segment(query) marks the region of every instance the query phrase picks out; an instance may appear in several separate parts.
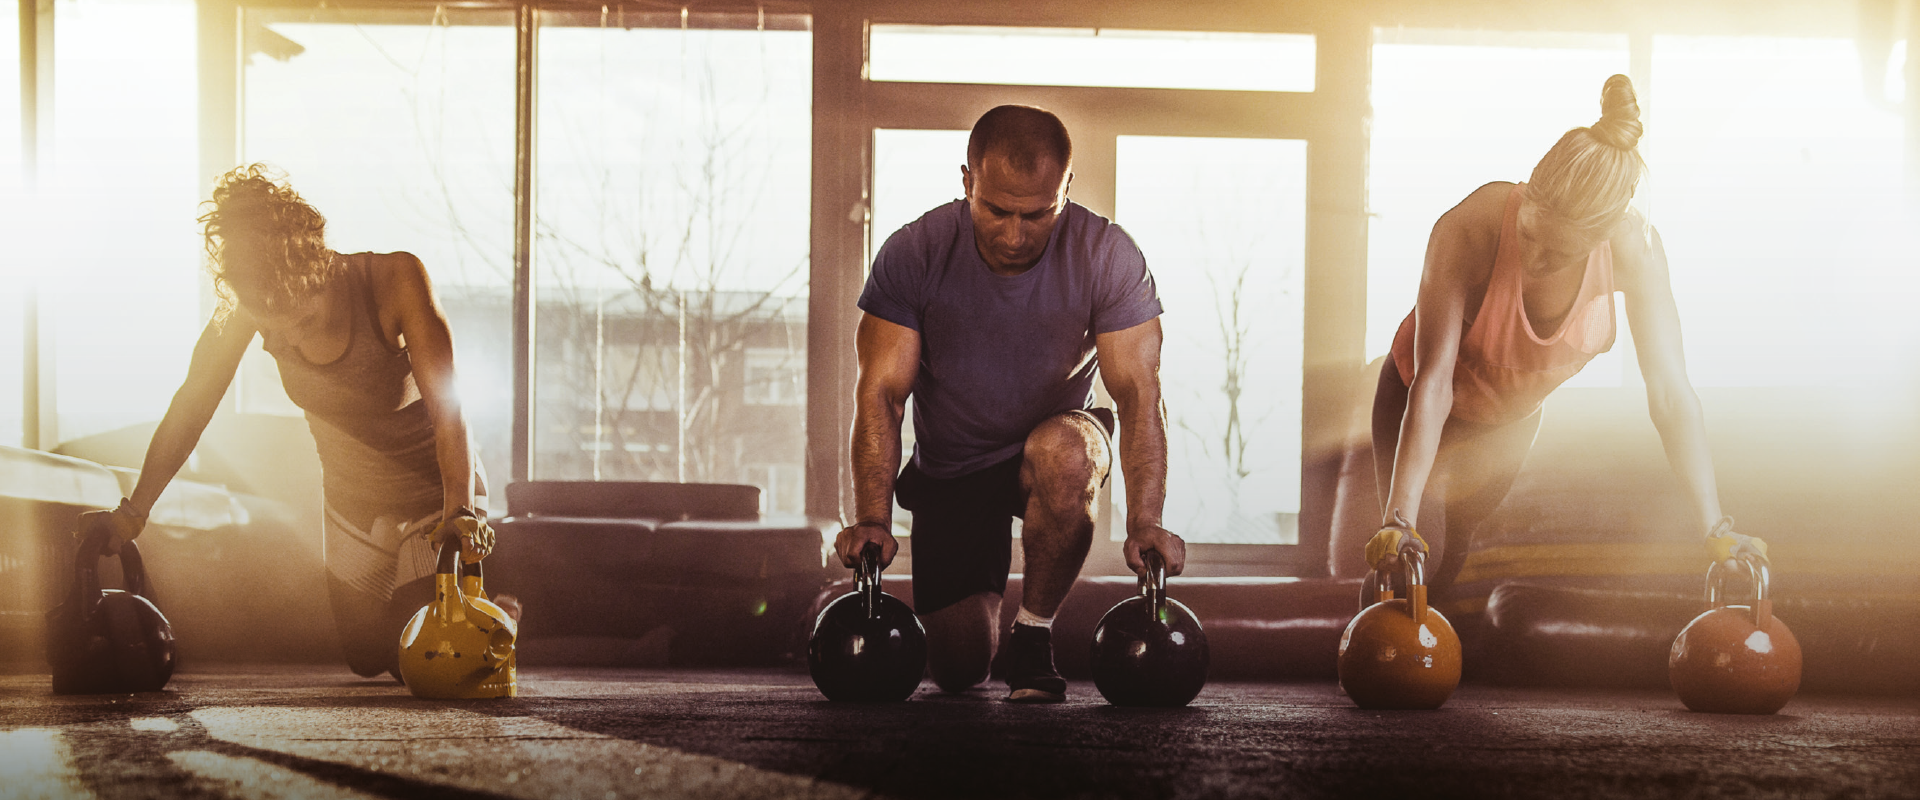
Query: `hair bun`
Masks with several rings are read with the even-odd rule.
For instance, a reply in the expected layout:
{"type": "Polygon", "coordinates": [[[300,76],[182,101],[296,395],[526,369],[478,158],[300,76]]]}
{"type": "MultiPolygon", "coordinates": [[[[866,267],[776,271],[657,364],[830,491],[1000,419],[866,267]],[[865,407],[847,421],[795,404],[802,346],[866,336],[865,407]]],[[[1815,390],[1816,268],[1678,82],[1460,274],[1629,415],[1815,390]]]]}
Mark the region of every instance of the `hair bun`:
{"type": "Polygon", "coordinates": [[[1630,150],[1635,148],[1643,132],[1637,98],[1630,79],[1626,75],[1616,74],[1607,79],[1602,89],[1602,117],[1590,127],[1591,133],[1602,143],[1623,150],[1630,150]]]}

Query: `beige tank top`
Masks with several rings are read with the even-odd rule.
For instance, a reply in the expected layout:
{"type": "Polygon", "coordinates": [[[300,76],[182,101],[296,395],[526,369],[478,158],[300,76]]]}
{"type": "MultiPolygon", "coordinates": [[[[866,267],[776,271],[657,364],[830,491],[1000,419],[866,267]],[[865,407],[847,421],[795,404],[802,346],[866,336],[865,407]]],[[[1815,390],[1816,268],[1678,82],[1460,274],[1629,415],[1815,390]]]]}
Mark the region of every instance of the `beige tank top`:
{"type": "Polygon", "coordinates": [[[353,516],[377,514],[425,515],[441,509],[443,492],[431,419],[417,386],[406,349],[392,347],[380,327],[372,277],[372,254],[346,254],[347,267],[341,277],[351,312],[349,343],[342,356],[330,362],[316,365],[278,335],[263,335],[263,348],[275,358],[288,398],[305,411],[320,457],[327,504],[353,516]]]}

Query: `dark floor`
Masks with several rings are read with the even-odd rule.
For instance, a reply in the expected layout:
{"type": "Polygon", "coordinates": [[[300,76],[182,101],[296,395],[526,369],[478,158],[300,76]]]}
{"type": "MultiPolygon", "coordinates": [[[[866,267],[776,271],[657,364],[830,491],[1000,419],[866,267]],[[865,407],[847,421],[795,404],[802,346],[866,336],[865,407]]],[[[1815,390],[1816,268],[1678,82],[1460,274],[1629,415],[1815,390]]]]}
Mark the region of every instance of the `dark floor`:
{"type": "Polygon", "coordinates": [[[107,697],[53,697],[44,675],[0,676],[0,798],[265,797],[269,798],[984,797],[1149,797],[1406,796],[1435,797],[1920,797],[1920,698],[1800,697],[1776,717],[1694,715],[1665,693],[1514,690],[1467,685],[1438,712],[1367,712],[1354,709],[1332,684],[1214,684],[1188,709],[1145,711],[1107,707],[1090,684],[1075,684],[1064,706],[1017,706],[1000,702],[998,691],[949,697],[925,692],[902,704],[862,706],[826,703],[802,673],[536,670],[523,675],[520,699],[448,703],[415,700],[393,682],[354,680],[341,669],[273,666],[180,674],[166,693],[107,697]]]}

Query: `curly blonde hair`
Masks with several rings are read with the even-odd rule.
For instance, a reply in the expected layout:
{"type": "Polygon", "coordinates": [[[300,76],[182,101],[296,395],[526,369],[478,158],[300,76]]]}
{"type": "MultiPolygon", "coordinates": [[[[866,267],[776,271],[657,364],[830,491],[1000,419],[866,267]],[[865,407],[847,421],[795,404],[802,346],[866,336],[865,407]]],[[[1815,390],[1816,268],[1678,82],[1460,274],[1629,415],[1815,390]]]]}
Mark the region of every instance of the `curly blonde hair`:
{"type": "Polygon", "coordinates": [[[289,186],[283,173],[258,163],[237,168],[221,176],[197,221],[203,226],[204,242],[223,317],[230,312],[238,300],[272,310],[287,308],[327,283],[341,270],[325,242],[325,218],[289,186]]]}
{"type": "Polygon", "coordinates": [[[1578,232],[1593,235],[1611,228],[1624,217],[1647,165],[1636,148],[1643,131],[1637,99],[1629,77],[1617,74],[1607,78],[1602,91],[1602,117],[1591,126],[1575,128],[1564,134],[1534,168],[1528,184],[1528,198],[1578,232]]]}

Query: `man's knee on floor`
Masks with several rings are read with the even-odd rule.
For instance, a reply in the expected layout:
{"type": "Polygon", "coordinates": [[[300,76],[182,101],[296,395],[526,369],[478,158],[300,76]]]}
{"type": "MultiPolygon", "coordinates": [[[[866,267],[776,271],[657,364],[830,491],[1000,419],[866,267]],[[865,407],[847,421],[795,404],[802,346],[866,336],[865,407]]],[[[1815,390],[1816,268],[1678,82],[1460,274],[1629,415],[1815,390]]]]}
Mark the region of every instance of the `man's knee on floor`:
{"type": "Polygon", "coordinates": [[[962,691],[982,683],[988,678],[997,638],[1001,604],[1001,595],[983,591],[951,605],[919,616],[928,633],[928,659],[930,676],[942,690],[952,692],[962,691]]]}
{"type": "Polygon", "coordinates": [[[945,692],[954,693],[963,692],[985,683],[990,674],[991,659],[986,648],[962,654],[929,649],[929,672],[931,678],[938,688],[945,692]]]}

